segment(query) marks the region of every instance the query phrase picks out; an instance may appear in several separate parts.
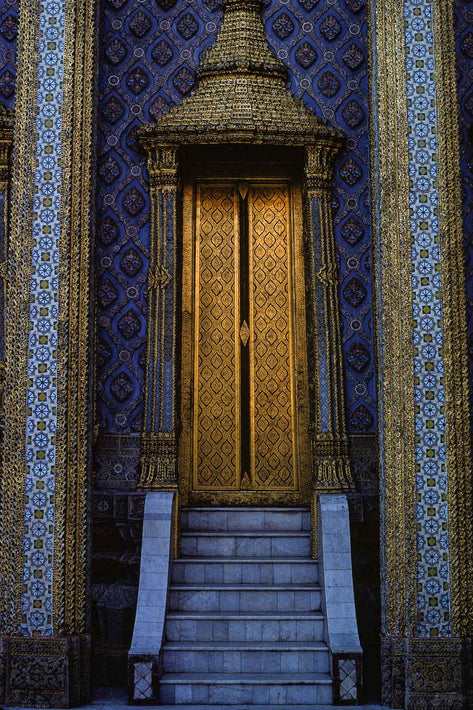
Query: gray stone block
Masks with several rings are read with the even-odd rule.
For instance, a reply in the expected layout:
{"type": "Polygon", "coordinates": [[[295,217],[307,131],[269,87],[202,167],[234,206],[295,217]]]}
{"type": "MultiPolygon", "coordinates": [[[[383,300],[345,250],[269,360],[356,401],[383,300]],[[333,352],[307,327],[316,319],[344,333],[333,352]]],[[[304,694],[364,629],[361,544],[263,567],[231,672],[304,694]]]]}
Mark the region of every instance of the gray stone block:
{"type": "Polygon", "coordinates": [[[204,704],[208,703],[209,697],[209,689],[207,685],[193,685],[192,688],[192,702],[196,704],[204,704]]]}
{"type": "Polygon", "coordinates": [[[302,513],[299,511],[294,511],[289,510],[285,511],[267,511],[264,515],[264,529],[266,530],[297,531],[302,529],[302,513]]]}
{"type": "Polygon", "coordinates": [[[238,591],[219,591],[219,607],[220,611],[238,611],[240,608],[240,596],[238,591]]]}
{"type": "Polygon", "coordinates": [[[241,641],[245,640],[246,636],[245,621],[235,620],[229,620],[229,632],[228,636],[230,641],[241,641]]]}
{"type": "Polygon", "coordinates": [[[292,566],[290,563],[286,564],[273,563],[273,578],[275,584],[289,584],[292,580],[292,566]]]}
{"type": "Polygon", "coordinates": [[[276,607],[278,611],[294,611],[295,603],[295,593],[290,591],[285,592],[277,592],[277,607],[276,607]]]}
{"type": "Polygon", "coordinates": [[[176,685],[175,690],[175,702],[177,705],[182,704],[188,704],[192,702],[192,685],[176,685]]]}
{"type": "Polygon", "coordinates": [[[203,564],[195,564],[188,562],[183,565],[179,565],[184,568],[184,579],[186,583],[191,584],[201,584],[205,583],[206,570],[206,566],[203,564]]]}
{"type": "Polygon", "coordinates": [[[264,517],[265,515],[263,511],[249,511],[246,513],[228,511],[228,530],[239,530],[248,531],[250,530],[259,531],[263,530],[264,524],[264,517]]]}
{"type": "Polygon", "coordinates": [[[277,537],[272,539],[271,543],[271,556],[276,557],[306,557],[310,555],[310,538],[301,532],[301,536],[293,537],[277,537]]]}
{"type": "Polygon", "coordinates": [[[269,693],[269,701],[271,705],[278,705],[287,704],[287,687],[283,685],[274,685],[270,686],[269,693]]]}
{"type": "Polygon", "coordinates": [[[175,705],[175,686],[166,684],[166,685],[161,684],[159,690],[160,705],[175,705]]]}
{"type": "Polygon", "coordinates": [[[252,557],[271,556],[271,539],[266,537],[250,538],[241,537],[236,539],[235,553],[237,557],[252,557]]]}
{"type": "Polygon", "coordinates": [[[242,567],[242,579],[243,583],[259,583],[261,578],[260,565],[254,564],[243,564],[242,567]]]}

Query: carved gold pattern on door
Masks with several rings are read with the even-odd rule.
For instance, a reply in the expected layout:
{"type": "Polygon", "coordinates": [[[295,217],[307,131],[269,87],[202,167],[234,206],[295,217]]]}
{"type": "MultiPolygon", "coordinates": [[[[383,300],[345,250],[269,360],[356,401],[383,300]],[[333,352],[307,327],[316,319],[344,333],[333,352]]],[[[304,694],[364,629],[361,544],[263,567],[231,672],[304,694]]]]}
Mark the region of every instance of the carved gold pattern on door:
{"type": "Polygon", "coordinates": [[[254,407],[251,423],[252,470],[254,487],[266,489],[295,487],[297,478],[296,456],[294,434],[294,368],[291,346],[293,327],[290,241],[288,192],[287,187],[262,186],[252,188],[250,195],[249,215],[250,253],[250,282],[253,296],[250,300],[250,329],[253,351],[250,355],[252,375],[250,379],[250,399],[254,407]]]}
{"type": "Polygon", "coordinates": [[[239,280],[238,251],[236,242],[237,228],[237,204],[234,186],[223,187],[201,186],[197,203],[196,288],[195,364],[194,377],[196,384],[194,414],[194,483],[195,489],[210,490],[230,490],[239,488],[240,464],[239,446],[240,434],[239,409],[240,391],[238,375],[239,363],[239,316],[237,284],[239,280]]]}
{"type": "Polygon", "coordinates": [[[309,497],[310,465],[308,461],[308,397],[300,192],[295,193],[288,182],[249,181],[243,186],[229,181],[216,184],[202,180],[184,189],[183,298],[182,442],[180,449],[180,488],[184,501],[247,504],[304,503],[309,497]]]}

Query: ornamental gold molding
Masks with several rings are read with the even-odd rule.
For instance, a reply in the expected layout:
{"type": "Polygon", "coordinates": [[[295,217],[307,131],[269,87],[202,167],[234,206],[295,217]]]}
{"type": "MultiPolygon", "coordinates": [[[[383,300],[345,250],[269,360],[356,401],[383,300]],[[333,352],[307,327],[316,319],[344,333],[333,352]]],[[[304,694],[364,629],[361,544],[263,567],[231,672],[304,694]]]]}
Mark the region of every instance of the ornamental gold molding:
{"type": "MultiPolygon", "coordinates": [[[[413,124],[408,119],[408,110],[413,111],[417,121],[419,109],[408,99],[407,83],[413,81],[405,67],[409,51],[405,34],[409,18],[419,16],[433,31],[433,64],[428,79],[434,82],[433,105],[427,110],[435,111],[438,173],[438,180],[433,189],[438,191],[438,234],[439,258],[434,270],[442,280],[436,294],[442,309],[442,346],[436,351],[443,360],[445,374],[434,391],[445,390],[444,414],[446,431],[438,433],[446,451],[446,487],[440,487],[435,476],[427,483],[445,507],[446,519],[439,520],[447,542],[441,563],[449,570],[442,591],[449,598],[450,632],[441,630],[444,635],[472,636],[473,578],[471,551],[473,545],[471,460],[466,352],[466,312],[463,258],[457,99],[456,95],[453,8],[449,0],[428,0],[415,4],[383,0],[371,4],[371,33],[376,54],[372,59],[372,88],[374,112],[372,121],[374,221],[377,234],[376,255],[376,285],[378,308],[379,383],[383,513],[382,532],[382,582],[385,598],[382,627],[385,637],[414,637],[419,634],[417,596],[425,582],[417,577],[417,564],[424,561],[416,537],[426,522],[417,518],[416,503],[423,501],[416,482],[417,466],[425,467],[427,453],[422,453],[416,464],[416,447],[422,444],[415,430],[416,419],[421,415],[421,408],[415,402],[415,392],[424,373],[414,373],[414,363],[426,340],[415,341],[414,325],[426,310],[418,316],[411,270],[413,238],[409,221],[415,216],[408,199],[423,189],[409,177],[411,155],[407,137],[413,124]]],[[[432,42],[422,31],[416,42],[432,42]]],[[[444,465],[436,455],[430,467],[444,465]]],[[[428,544],[438,548],[438,540],[433,536],[428,544]]],[[[432,576],[438,576],[438,565],[432,564],[432,576]]]]}
{"type": "Polygon", "coordinates": [[[411,274],[403,265],[410,262],[409,200],[404,31],[403,5],[395,0],[384,0],[372,5],[372,22],[371,31],[376,47],[376,64],[372,64],[372,88],[377,106],[378,122],[372,121],[373,162],[372,167],[372,193],[376,203],[373,217],[377,238],[374,263],[378,265],[375,274],[378,311],[377,325],[379,358],[378,373],[378,396],[382,404],[380,453],[382,470],[381,487],[383,502],[382,541],[382,584],[386,594],[382,614],[382,629],[384,634],[406,636],[412,634],[415,615],[415,564],[408,565],[409,551],[416,548],[415,506],[415,482],[414,383],[413,370],[411,274]]]}
{"type": "Polygon", "coordinates": [[[452,635],[473,636],[473,523],[472,515],[473,501],[473,483],[467,361],[466,296],[463,237],[464,231],[462,207],[458,103],[456,88],[456,54],[454,28],[453,5],[449,0],[433,0],[434,17],[435,67],[439,78],[437,95],[438,107],[438,166],[440,237],[441,256],[445,275],[443,282],[445,331],[444,335],[446,406],[446,434],[448,482],[448,500],[450,543],[449,548],[451,583],[452,635]]]}
{"type": "Polygon", "coordinates": [[[311,298],[309,299],[313,332],[311,340],[316,350],[315,369],[311,374],[311,389],[316,393],[312,403],[311,424],[311,436],[314,476],[314,491],[319,492],[334,492],[354,489],[349,460],[344,405],[343,376],[343,362],[340,325],[337,268],[335,257],[335,244],[332,213],[332,190],[334,161],[343,144],[342,136],[335,135],[322,138],[305,148],[306,228],[310,251],[311,298]]]}
{"type": "MultiPolygon", "coordinates": [[[[91,310],[90,297],[92,166],[92,135],[94,123],[93,99],[96,17],[94,5],[83,0],[66,0],[61,8],[65,22],[64,71],[61,99],[57,108],[61,115],[61,130],[57,138],[61,148],[60,206],[59,211],[60,230],[59,241],[57,344],[57,421],[54,441],[55,467],[54,522],[49,524],[48,535],[53,536],[54,555],[52,549],[53,578],[45,592],[52,601],[48,634],[83,633],[88,626],[88,511],[90,404],[90,344],[91,310]]],[[[1,481],[2,528],[9,531],[3,538],[0,561],[1,593],[0,598],[2,634],[15,634],[30,621],[21,620],[21,599],[23,592],[23,568],[29,564],[22,552],[25,532],[25,485],[27,465],[25,450],[26,425],[30,413],[26,404],[26,393],[31,384],[28,373],[30,318],[30,294],[32,273],[33,221],[38,218],[33,209],[38,139],[34,121],[38,99],[38,67],[41,61],[39,16],[44,9],[37,0],[22,4],[20,9],[15,127],[15,151],[13,167],[8,272],[15,277],[10,279],[7,305],[5,415],[8,422],[3,443],[4,453],[1,481]]],[[[0,130],[0,171],[3,153],[0,130]]]]}
{"type": "Polygon", "coordinates": [[[55,552],[55,564],[53,588],[53,627],[55,633],[82,634],[89,628],[88,565],[89,525],[90,453],[92,426],[92,303],[91,264],[92,254],[94,138],[95,122],[94,89],[97,10],[94,4],[83,0],[66,0],[65,9],[64,86],[64,105],[62,117],[62,142],[63,188],[61,205],[60,294],[59,326],[63,348],[59,350],[58,374],[59,388],[58,432],[57,449],[55,552]]]}
{"type": "Polygon", "coordinates": [[[150,262],[148,278],[148,319],[144,417],[139,487],[146,490],[167,490],[177,488],[177,452],[175,372],[176,368],[176,301],[177,297],[176,262],[176,205],[178,181],[177,148],[173,146],[159,145],[148,145],[148,169],[150,177],[150,200],[151,206],[150,225],[150,262]]]}
{"type": "Polygon", "coordinates": [[[37,86],[36,65],[38,38],[38,27],[34,20],[38,11],[38,1],[27,4],[22,3],[19,16],[20,30],[18,38],[18,76],[15,100],[16,105],[14,130],[15,144],[15,158],[13,163],[11,209],[9,236],[8,273],[15,274],[14,286],[9,289],[5,318],[6,338],[6,352],[4,402],[4,417],[8,424],[4,431],[0,497],[2,530],[10,531],[8,535],[3,535],[0,557],[0,611],[3,634],[15,633],[19,628],[22,587],[22,541],[24,510],[25,452],[27,368],[27,344],[29,325],[30,259],[32,244],[32,209],[33,201],[36,136],[30,125],[31,117],[35,115],[37,86]]]}

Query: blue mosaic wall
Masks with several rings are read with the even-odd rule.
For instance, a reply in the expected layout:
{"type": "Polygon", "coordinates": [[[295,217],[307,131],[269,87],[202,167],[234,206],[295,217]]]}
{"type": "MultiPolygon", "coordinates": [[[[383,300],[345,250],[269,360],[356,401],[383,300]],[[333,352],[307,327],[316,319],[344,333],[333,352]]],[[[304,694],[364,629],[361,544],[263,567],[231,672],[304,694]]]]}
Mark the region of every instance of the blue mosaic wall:
{"type": "Polygon", "coordinates": [[[463,195],[464,227],[466,272],[467,301],[469,372],[470,391],[473,397],[473,127],[473,0],[454,0],[454,8],[457,54],[458,92],[460,115],[461,164],[463,195]]]}
{"type": "MultiPolygon", "coordinates": [[[[144,157],[136,143],[136,130],[141,124],[156,120],[191,92],[195,84],[195,71],[203,51],[214,39],[222,15],[218,0],[179,1],[175,0],[102,0],[99,96],[97,268],[98,282],[98,411],[101,432],[127,434],[141,431],[143,398],[146,327],[146,279],[149,251],[149,208],[144,157]]],[[[290,90],[330,124],[340,127],[348,137],[347,148],[337,165],[334,211],[339,267],[349,433],[375,432],[375,391],[371,297],[371,279],[366,0],[269,0],[264,11],[265,28],[273,50],[290,70],[290,90]]]]}
{"type": "Polygon", "coordinates": [[[18,4],[19,0],[0,0],[0,103],[10,109],[14,107],[14,101],[16,77],[16,58],[18,27],[18,4]]]}

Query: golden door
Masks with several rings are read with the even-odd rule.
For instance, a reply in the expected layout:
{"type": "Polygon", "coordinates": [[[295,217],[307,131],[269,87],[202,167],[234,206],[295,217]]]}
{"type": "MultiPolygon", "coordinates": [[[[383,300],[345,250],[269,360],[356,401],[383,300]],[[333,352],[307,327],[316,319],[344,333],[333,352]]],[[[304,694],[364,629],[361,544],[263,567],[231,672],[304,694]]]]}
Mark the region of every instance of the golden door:
{"type": "Polygon", "coordinates": [[[310,472],[309,468],[307,419],[308,401],[300,195],[289,182],[240,181],[223,183],[198,182],[185,190],[184,206],[182,422],[180,466],[184,501],[221,504],[300,504],[308,501],[310,472]]]}

